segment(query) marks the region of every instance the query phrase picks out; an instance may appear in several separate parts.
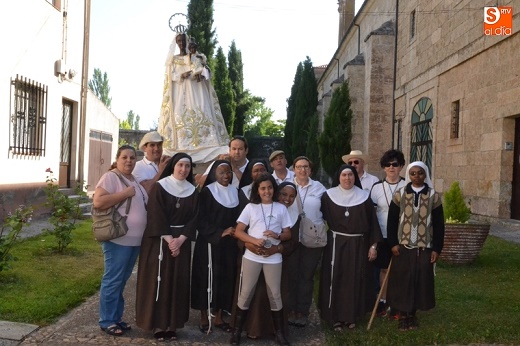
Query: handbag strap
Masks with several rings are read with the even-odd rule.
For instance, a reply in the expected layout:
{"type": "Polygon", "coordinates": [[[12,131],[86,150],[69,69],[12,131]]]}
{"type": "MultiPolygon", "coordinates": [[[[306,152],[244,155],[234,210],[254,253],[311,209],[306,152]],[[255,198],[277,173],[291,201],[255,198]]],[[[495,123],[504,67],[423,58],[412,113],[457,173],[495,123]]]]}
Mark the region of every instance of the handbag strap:
{"type": "MultiPolygon", "coordinates": [[[[109,171],[117,175],[123,184],[127,187],[129,187],[129,186],[123,178],[120,173],[119,173],[114,170],[109,171]]],[[[125,214],[128,215],[130,208],[132,199],[133,198],[129,197],[126,199],[127,205],[126,203],[126,207],[125,214]]],[[[116,208],[116,210],[120,208],[125,201],[125,200],[124,200],[120,202],[116,208]]]]}
{"type": "Polygon", "coordinates": [[[299,215],[302,215],[303,211],[302,207],[301,198],[300,199],[298,195],[296,199],[297,202],[299,215]]]}

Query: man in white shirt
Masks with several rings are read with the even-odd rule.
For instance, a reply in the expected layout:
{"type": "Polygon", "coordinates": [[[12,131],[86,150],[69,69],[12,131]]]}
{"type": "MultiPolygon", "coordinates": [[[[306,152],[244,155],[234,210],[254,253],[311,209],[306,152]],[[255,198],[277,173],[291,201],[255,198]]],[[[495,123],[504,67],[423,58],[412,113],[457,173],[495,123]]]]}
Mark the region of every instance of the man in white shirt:
{"type": "Polygon", "coordinates": [[[137,182],[139,182],[145,189],[149,193],[151,189],[160,176],[167,164],[171,156],[163,155],[163,137],[156,131],[145,133],[139,145],[139,149],[145,153],[143,159],[137,162],[132,173],[137,182]]]}
{"type": "Polygon", "coordinates": [[[280,150],[275,150],[270,154],[269,158],[270,166],[274,169],[272,174],[276,181],[278,185],[285,181],[289,181],[292,182],[294,178],[294,172],[290,171],[287,167],[287,162],[284,151],[280,150]]]}
{"type": "Polygon", "coordinates": [[[360,179],[363,190],[370,192],[373,185],[380,180],[375,176],[368,173],[364,170],[365,158],[367,158],[367,155],[363,155],[362,151],[358,150],[353,150],[347,155],[343,155],[342,158],[344,162],[356,168],[357,173],[360,179]]]}

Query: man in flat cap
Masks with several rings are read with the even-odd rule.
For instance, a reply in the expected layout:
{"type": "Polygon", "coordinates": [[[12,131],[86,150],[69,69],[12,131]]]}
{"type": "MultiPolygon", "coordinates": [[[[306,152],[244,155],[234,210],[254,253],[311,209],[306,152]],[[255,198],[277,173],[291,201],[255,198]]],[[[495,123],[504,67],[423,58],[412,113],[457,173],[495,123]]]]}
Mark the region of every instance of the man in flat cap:
{"type": "Polygon", "coordinates": [[[354,167],[355,167],[363,188],[363,190],[370,192],[373,185],[380,180],[375,176],[370,174],[364,170],[365,158],[367,158],[367,155],[363,155],[362,151],[358,150],[353,150],[347,155],[343,155],[342,158],[344,162],[354,167]]]}
{"type": "Polygon", "coordinates": [[[156,131],[151,131],[144,135],[139,145],[139,150],[144,151],[144,158],[136,163],[135,167],[132,173],[134,177],[145,189],[149,193],[153,185],[159,178],[162,172],[166,166],[171,156],[163,155],[163,137],[156,131]]]}
{"type": "Polygon", "coordinates": [[[294,172],[290,171],[287,167],[287,162],[284,151],[280,150],[275,150],[270,154],[269,158],[270,166],[274,169],[272,174],[274,178],[278,185],[285,181],[289,181],[292,182],[294,178],[294,172]]]}

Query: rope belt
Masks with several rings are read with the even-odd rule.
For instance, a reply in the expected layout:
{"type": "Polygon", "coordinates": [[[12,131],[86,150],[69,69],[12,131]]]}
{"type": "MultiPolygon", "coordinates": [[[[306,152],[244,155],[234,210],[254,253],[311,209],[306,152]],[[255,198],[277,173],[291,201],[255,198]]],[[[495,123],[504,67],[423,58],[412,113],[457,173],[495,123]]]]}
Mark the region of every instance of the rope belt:
{"type": "Polygon", "coordinates": [[[333,241],[332,257],[331,262],[331,278],[329,290],[329,303],[328,307],[330,308],[331,304],[332,293],[333,281],[334,271],[335,255],[336,249],[335,245],[336,241],[336,237],[337,235],[349,237],[359,237],[364,235],[362,234],[350,234],[337,232],[330,229],[331,233],[332,231],[333,241]]]}
{"type": "Polygon", "coordinates": [[[208,335],[211,331],[212,324],[211,317],[211,313],[212,291],[213,278],[212,263],[212,248],[210,243],[208,243],[208,282],[207,293],[207,297],[208,313],[207,311],[209,326],[207,332],[208,335]]]}
{"type": "MultiPolygon", "coordinates": [[[[156,302],[158,301],[160,288],[161,278],[161,263],[163,259],[163,253],[162,242],[165,236],[161,236],[159,242],[160,242],[159,247],[159,253],[158,260],[159,258],[158,265],[157,288],[156,295],[156,302]]],[[[170,225],[170,228],[180,228],[184,227],[184,225],[170,225]]]]}

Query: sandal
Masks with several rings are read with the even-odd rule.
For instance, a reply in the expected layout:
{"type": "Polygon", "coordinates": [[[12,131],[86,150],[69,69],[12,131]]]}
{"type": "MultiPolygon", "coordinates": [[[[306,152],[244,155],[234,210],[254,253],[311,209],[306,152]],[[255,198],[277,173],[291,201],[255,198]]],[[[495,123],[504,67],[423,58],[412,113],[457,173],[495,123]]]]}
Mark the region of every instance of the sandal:
{"type": "Polygon", "coordinates": [[[343,330],[343,326],[345,325],[341,322],[337,322],[333,324],[333,330],[336,332],[342,332],[343,330]]]}
{"type": "Polygon", "coordinates": [[[416,316],[410,316],[408,319],[408,330],[414,330],[418,328],[418,322],[416,316]]]}
{"type": "Polygon", "coordinates": [[[165,333],[165,339],[172,340],[177,340],[176,332],[174,331],[168,331],[166,332],[165,333]]]}
{"type": "Polygon", "coordinates": [[[109,335],[114,336],[121,336],[123,335],[123,331],[121,327],[117,324],[113,324],[105,328],[101,327],[100,327],[102,331],[103,331],[109,335]]]}
{"type": "Polygon", "coordinates": [[[161,331],[162,332],[158,332],[154,333],[154,338],[159,341],[165,341],[166,333],[161,331]]]}
{"type": "Polygon", "coordinates": [[[224,322],[220,324],[214,324],[215,327],[218,328],[227,333],[230,333],[232,330],[232,328],[228,323],[224,322]]]}
{"type": "Polygon", "coordinates": [[[210,333],[213,331],[210,328],[209,324],[205,325],[199,325],[199,330],[204,334],[210,333]]]}
{"type": "Polygon", "coordinates": [[[402,317],[399,319],[398,326],[399,331],[407,331],[409,327],[408,317],[402,317]]]}
{"type": "Polygon", "coordinates": [[[127,331],[132,329],[130,324],[126,322],[122,321],[116,324],[121,328],[122,331],[127,331]]]}

